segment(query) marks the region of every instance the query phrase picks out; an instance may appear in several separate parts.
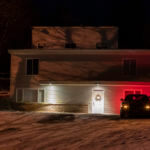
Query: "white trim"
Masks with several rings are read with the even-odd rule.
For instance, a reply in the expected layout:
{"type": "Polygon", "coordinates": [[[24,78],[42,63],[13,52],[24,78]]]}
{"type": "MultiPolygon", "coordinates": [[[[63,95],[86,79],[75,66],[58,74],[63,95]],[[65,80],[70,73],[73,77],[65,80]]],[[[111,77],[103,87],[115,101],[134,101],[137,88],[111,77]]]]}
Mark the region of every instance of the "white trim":
{"type": "Polygon", "coordinates": [[[18,101],[18,90],[22,90],[22,98],[20,102],[21,103],[36,103],[45,104],[46,103],[45,100],[45,95],[46,97],[45,92],[46,94],[45,90],[47,89],[43,88],[16,88],[16,99],[15,97],[16,101],[16,102],[20,103],[18,101]],[[37,92],[37,102],[26,102],[24,99],[24,93],[26,89],[31,90],[36,90],[37,92]],[[39,102],[39,90],[43,90],[44,92],[44,102],[39,102]]]}
{"type": "MultiPolygon", "coordinates": [[[[46,84],[41,84],[39,85],[52,86],[52,85],[55,86],[59,85],[70,86],[95,86],[98,84],[96,83],[48,83],[46,84]]],[[[109,84],[105,83],[107,84],[99,84],[99,86],[113,86],[117,87],[122,86],[127,86],[130,87],[128,86],[142,87],[150,87],[150,83],[149,85],[139,84],[109,84]]]]}
{"type": "Polygon", "coordinates": [[[38,88],[38,103],[45,103],[45,88],[38,88]],[[44,91],[44,102],[39,102],[39,91],[42,90],[44,91]]]}

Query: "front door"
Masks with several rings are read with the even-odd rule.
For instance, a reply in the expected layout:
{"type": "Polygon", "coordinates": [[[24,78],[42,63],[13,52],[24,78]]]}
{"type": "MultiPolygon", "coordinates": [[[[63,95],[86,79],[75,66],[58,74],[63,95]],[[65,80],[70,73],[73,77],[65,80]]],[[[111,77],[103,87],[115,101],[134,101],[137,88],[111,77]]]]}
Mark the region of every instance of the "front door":
{"type": "Polygon", "coordinates": [[[94,113],[103,114],[104,112],[104,90],[99,89],[97,88],[98,89],[93,89],[92,94],[92,113],[94,113]]]}

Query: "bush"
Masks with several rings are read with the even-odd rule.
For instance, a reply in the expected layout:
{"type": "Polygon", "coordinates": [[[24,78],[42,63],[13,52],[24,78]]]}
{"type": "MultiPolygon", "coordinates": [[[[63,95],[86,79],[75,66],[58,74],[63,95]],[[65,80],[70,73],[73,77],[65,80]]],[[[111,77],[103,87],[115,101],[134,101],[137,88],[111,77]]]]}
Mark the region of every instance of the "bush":
{"type": "Polygon", "coordinates": [[[21,106],[21,104],[15,102],[11,99],[10,98],[0,97],[0,110],[18,110],[23,111],[24,110],[21,106]]]}

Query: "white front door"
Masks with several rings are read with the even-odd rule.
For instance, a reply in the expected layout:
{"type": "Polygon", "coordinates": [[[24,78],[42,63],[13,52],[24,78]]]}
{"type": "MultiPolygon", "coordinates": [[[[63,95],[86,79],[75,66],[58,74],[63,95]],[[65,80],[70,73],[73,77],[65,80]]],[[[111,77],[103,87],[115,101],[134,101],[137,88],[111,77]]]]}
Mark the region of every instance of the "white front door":
{"type": "Polygon", "coordinates": [[[103,90],[96,88],[97,89],[93,89],[92,94],[92,113],[94,113],[103,114],[104,112],[104,90],[103,90]]]}

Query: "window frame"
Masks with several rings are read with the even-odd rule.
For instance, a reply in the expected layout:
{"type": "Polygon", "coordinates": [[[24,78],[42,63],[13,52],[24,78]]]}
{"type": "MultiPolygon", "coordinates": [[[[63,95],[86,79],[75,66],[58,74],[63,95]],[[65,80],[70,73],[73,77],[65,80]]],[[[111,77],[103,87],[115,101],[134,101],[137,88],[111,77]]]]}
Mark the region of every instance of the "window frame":
{"type": "Polygon", "coordinates": [[[34,103],[39,104],[37,103],[42,104],[40,103],[45,104],[46,102],[46,93],[45,88],[16,88],[16,94],[15,99],[17,103],[34,103]],[[32,102],[34,101],[28,102],[30,101],[26,102],[24,100],[24,94],[25,92],[23,91],[27,89],[30,90],[37,90],[37,102],[32,102]],[[44,91],[44,102],[39,102],[39,91],[42,90],[44,91]],[[20,101],[18,101],[18,90],[22,90],[22,100],[20,101]]]}
{"type": "Polygon", "coordinates": [[[45,103],[45,100],[46,96],[45,98],[46,94],[45,89],[43,88],[38,88],[38,96],[37,103],[45,103]],[[41,91],[45,92],[43,93],[44,95],[44,102],[40,102],[39,99],[39,92],[41,91]]]}
{"type": "Polygon", "coordinates": [[[135,58],[124,58],[122,61],[122,74],[125,76],[136,76],[137,74],[137,59],[135,58]],[[130,63],[128,65],[129,70],[126,74],[125,72],[125,68],[124,70],[125,66],[125,61],[130,61],[130,63]],[[132,74],[131,69],[132,64],[131,61],[135,61],[135,73],[132,74]]]}
{"type": "Polygon", "coordinates": [[[124,89],[123,94],[124,99],[126,97],[125,92],[128,91],[132,91],[134,95],[135,93],[136,95],[136,91],[140,91],[140,94],[143,94],[143,90],[141,89],[124,89]]]}
{"type": "Polygon", "coordinates": [[[39,70],[40,72],[39,68],[40,69],[39,65],[40,67],[40,59],[38,58],[26,58],[25,62],[26,60],[25,65],[25,75],[28,76],[35,76],[39,75],[39,70]],[[32,69],[32,74],[27,74],[27,66],[28,60],[32,60],[32,67],[33,65],[33,60],[36,59],[38,60],[38,74],[33,74],[33,66],[32,69]]]}

